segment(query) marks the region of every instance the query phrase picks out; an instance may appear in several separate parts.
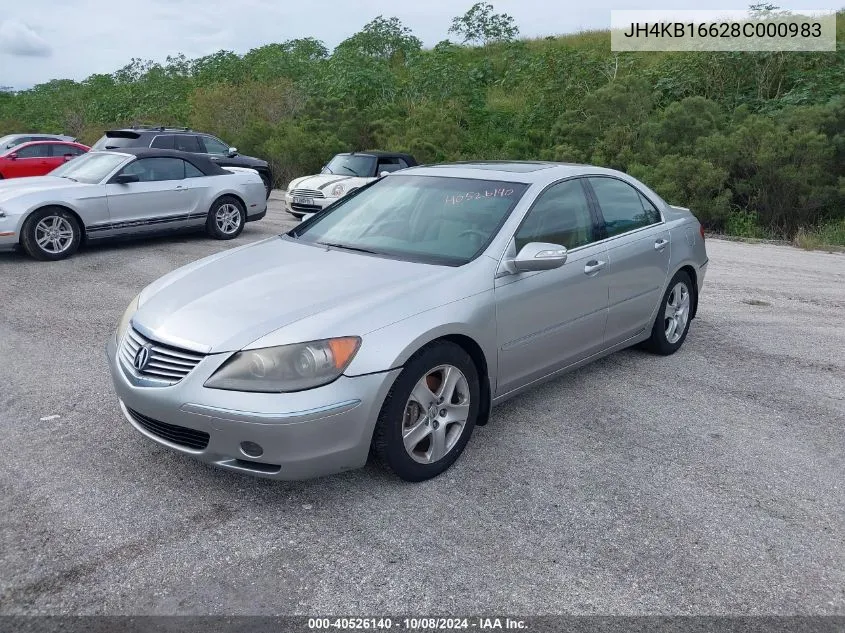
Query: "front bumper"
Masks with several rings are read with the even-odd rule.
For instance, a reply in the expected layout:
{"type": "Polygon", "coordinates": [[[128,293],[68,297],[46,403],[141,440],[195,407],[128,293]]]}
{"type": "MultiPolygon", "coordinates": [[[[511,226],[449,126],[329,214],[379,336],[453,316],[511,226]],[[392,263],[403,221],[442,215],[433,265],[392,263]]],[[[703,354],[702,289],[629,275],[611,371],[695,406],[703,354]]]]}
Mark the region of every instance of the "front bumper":
{"type": "Polygon", "coordinates": [[[307,205],[297,204],[293,204],[293,197],[287,193],[284,196],[284,203],[286,211],[298,218],[307,217],[322,210],[340,198],[313,198],[311,203],[307,205]]]}
{"type": "Polygon", "coordinates": [[[113,381],[125,417],[143,435],[169,448],[223,468],[276,479],[293,480],[322,476],[360,467],[366,463],[373,431],[381,406],[400,369],[357,377],[342,376],[329,385],[301,392],[282,394],[248,393],[204,388],[203,383],[231,354],[212,354],[206,357],[181,381],[169,387],[142,386],[118,357],[116,340],[112,336],[105,347],[113,381]],[[209,434],[205,448],[190,447],[181,442],[180,430],[161,433],[149,420],[209,434]],[[257,443],[264,451],[260,456],[251,456],[242,449],[243,442],[257,443]]]}
{"type": "Polygon", "coordinates": [[[0,215],[0,251],[11,250],[16,246],[19,240],[19,216],[4,215],[0,215]]]}

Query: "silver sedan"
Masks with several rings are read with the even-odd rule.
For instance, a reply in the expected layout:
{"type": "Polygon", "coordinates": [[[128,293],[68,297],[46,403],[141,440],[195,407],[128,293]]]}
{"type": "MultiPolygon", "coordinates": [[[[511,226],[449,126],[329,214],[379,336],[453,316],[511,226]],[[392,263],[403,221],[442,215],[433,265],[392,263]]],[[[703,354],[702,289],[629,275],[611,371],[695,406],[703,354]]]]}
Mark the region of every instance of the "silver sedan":
{"type": "Polygon", "coordinates": [[[245,223],[260,219],[266,214],[266,199],[263,181],[255,170],[240,168],[222,168],[203,156],[178,151],[141,148],[116,151],[93,151],[68,162],[42,177],[19,178],[0,182],[0,250],[22,247],[32,257],[42,260],[59,260],[71,256],[83,242],[122,236],[145,236],[180,230],[203,230],[216,239],[233,239],[241,233],[245,223]]]}
{"type": "Polygon", "coordinates": [[[460,164],[412,168],[387,176],[356,192],[286,234],[212,256],[170,273],[143,290],[127,309],[106,347],[113,380],[125,416],[141,434],[167,447],[227,469],[280,479],[305,478],[358,468],[373,454],[402,479],[418,482],[440,474],[460,456],[476,425],[486,424],[493,406],[540,382],[631,345],[642,344],[659,354],[672,354],[682,346],[695,313],[708,264],[701,225],[687,209],[670,206],[646,186],[624,173],[588,166],[525,162],[460,164]]]}

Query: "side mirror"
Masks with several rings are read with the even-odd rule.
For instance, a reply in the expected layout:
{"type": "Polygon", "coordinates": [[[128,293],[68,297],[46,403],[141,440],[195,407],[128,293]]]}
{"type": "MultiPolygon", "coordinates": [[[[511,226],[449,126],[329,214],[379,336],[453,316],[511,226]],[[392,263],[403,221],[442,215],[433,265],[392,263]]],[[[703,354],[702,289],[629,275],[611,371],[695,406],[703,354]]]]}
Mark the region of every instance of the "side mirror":
{"type": "Polygon", "coordinates": [[[10,154],[6,157],[12,160],[16,160],[18,157],[17,153],[14,152],[10,154]]]}
{"type": "Polygon", "coordinates": [[[63,155],[64,160],[66,161],[70,160],[74,157],[73,154],[69,153],[63,155]]]}
{"type": "Polygon", "coordinates": [[[557,268],[563,265],[567,258],[567,248],[556,244],[537,242],[532,242],[525,245],[518,253],[513,261],[513,265],[517,272],[541,271],[557,268]]]}
{"type": "Polygon", "coordinates": [[[116,184],[126,184],[139,182],[139,176],[135,174],[122,174],[115,176],[111,181],[116,184]]]}
{"type": "Polygon", "coordinates": [[[233,157],[237,155],[238,151],[236,147],[229,147],[228,151],[228,155],[229,157],[233,157]]]}
{"type": "Polygon", "coordinates": [[[380,177],[384,177],[388,175],[389,175],[390,172],[388,171],[381,171],[379,175],[380,177]]]}

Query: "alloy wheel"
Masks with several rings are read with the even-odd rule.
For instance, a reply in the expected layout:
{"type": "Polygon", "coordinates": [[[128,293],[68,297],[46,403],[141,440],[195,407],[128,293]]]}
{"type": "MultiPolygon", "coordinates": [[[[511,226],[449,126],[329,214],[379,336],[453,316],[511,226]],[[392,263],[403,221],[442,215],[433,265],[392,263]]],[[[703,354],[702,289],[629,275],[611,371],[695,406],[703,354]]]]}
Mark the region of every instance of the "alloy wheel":
{"type": "Polygon", "coordinates": [[[229,235],[236,232],[240,226],[241,222],[241,215],[240,210],[235,204],[229,203],[223,203],[217,210],[215,214],[215,222],[218,229],[223,233],[229,235]]]}
{"type": "Polygon", "coordinates": [[[405,406],[402,424],[402,436],[405,449],[411,458],[418,463],[429,464],[437,462],[447,455],[459,441],[467,421],[470,407],[470,392],[467,380],[462,371],[453,365],[441,365],[429,371],[417,382],[405,406]]]}
{"type": "Polygon", "coordinates": [[[42,218],[35,226],[35,237],[37,245],[45,252],[55,255],[60,254],[70,248],[74,238],[74,231],[72,226],[68,220],[60,216],[55,215],[42,218]]]}
{"type": "Polygon", "coordinates": [[[684,282],[678,282],[673,288],[667,300],[664,316],[665,336],[668,343],[674,344],[680,339],[684,332],[689,318],[690,306],[690,295],[689,290],[684,282]]]}

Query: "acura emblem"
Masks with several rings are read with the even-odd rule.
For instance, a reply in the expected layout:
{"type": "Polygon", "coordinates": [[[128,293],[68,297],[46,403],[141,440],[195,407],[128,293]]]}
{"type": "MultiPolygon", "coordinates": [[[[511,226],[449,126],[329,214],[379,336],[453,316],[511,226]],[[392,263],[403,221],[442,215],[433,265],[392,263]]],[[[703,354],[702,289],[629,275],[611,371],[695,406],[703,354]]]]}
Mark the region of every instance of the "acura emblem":
{"type": "Polygon", "coordinates": [[[133,362],[134,367],[141,372],[146,367],[150,359],[152,344],[146,344],[140,347],[135,356],[133,362]]]}

